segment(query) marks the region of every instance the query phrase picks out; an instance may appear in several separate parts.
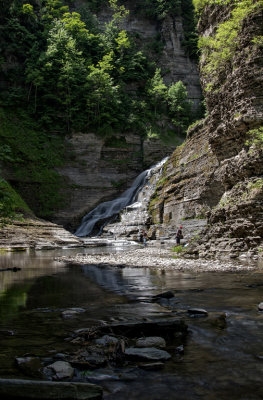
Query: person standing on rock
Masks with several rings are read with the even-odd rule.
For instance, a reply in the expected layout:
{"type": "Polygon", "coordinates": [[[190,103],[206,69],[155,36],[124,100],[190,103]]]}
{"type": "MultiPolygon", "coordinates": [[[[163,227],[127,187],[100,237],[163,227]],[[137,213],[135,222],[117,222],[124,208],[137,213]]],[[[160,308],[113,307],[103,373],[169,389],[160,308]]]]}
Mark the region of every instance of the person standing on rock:
{"type": "Polygon", "coordinates": [[[176,236],[176,245],[180,245],[180,240],[183,239],[183,235],[182,231],[183,227],[181,226],[177,229],[176,236]]]}
{"type": "Polygon", "coordinates": [[[143,231],[143,244],[145,248],[147,245],[147,235],[146,231],[143,231]]]}

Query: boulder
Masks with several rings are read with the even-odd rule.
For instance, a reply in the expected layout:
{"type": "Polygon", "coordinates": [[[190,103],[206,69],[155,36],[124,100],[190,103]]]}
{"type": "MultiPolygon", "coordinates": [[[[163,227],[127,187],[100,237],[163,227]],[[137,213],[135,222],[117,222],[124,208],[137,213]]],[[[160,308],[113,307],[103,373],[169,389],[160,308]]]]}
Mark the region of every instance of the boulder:
{"type": "Polygon", "coordinates": [[[74,373],[74,368],[72,368],[71,364],[67,362],[63,361],[57,361],[54,363],[49,365],[45,368],[45,372],[47,372],[51,375],[53,380],[71,379],[73,377],[74,373]]]}

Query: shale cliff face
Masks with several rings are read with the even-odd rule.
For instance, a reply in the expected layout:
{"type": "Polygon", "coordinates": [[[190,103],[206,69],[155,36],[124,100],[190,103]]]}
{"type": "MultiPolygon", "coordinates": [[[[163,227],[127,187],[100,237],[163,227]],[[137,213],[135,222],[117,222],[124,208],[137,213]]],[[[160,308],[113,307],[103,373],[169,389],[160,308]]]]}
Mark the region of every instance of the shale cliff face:
{"type": "MultiPolygon", "coordinates": [[[[262,98],[263,88],[262,63],[263,57],[262,46],[254,45],[253,38],[262,36],[263,32],[262,20],[263,11],[260,7],[243,20],[239,33],[239,43],[232,59],[218,75],[214,90],[205,92],[209,116],[189,131],[187,141],[173,153],[168,162],[163,176],[150,203],[150,208],[153,224],[148,232],[158,237],[171,234],[179,223],[183,225],[185,235],[190,244],[188,252],[203,257],[217,256],[222,253],[234,258],[244,253],[254,255],[263,250],[263,152],[261,140],[249,140],[251,132],[259,132],[263,122],[263,103],[262,98]]],[[[200,35],[208,36],[214,33],[219,23],[227,19],[231,10],[228,6],[208,6],[203,12],[199,24],[200,35]]],[[[207,87],[210,77],[201,74],[202,87],[207,87]]],[[[201,70],[206,61],[206,57],[201,57],[201,70]]]]}

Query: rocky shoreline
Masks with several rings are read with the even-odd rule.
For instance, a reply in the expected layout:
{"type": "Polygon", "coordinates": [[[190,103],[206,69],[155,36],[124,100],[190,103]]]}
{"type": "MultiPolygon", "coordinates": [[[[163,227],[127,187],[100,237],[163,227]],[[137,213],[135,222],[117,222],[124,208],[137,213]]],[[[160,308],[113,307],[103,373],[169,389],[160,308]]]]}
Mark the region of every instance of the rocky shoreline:
{"type": "Polygon", "coordinates": [[[74,256],[64,256],[56,258],[57,261],[73,264],[96,264],[101,266],[132,267],[141,268],[148,267],[156,269],[175,270],[179,271],[208,272],[218,271],[223,272],[230,272],[246,270],[255,270],[260,268],[261,261],[256,262],[249,259],[243,261],[218,260],[190,259],[185,259],[177,255],[169,249],[166,249],[154,247],[146,247],[144,248],[137,248],[116,253],[106,254],[89,254],[79,253],[74,256]]]}

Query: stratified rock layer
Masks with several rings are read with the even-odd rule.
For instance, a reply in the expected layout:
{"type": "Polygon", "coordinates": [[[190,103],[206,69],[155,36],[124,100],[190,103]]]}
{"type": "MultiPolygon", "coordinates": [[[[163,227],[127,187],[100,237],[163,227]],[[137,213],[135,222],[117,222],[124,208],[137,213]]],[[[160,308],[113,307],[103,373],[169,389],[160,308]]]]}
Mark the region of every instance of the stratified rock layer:
{"type": "Polygon", "coordinates": [[[23,250],[33,248],[40,250],[45,249],[50,249],[62,247],[78,247],[83,246],[83,243],[77,238],[67,231],[61,226],[42,220],[30,218],[26,218],[24,221],[12,221],[14,222],[1,228],[0,235],[0,246],[1,250],[23,250]]]}
{"type": "MultiPolygon", "coordinates": [[[[263,154],[262,143],[248,144],[248,132],[252,129],[257,129],[263,125],[263,109],[262,94],[263,90],[262,61],[262,46],[255,46],[252,41],[255,36],[263,36],[263,11],[261,7],[244,19],[239,34],[239,44],[233,59],[218,76],[214,90],[206,92],[206,97],[209,114],[207,118],[190,130],[186,143],[175,151],[168,161],[164,174],[150,202],[150,209],[153,223],[149,232],[157,236],[169,236],[174,228],[182,223],[185,239],[195,239],[195,243],[188,246],[188,253],[205,257],[217,256],[223,254],[234,258],[242,254],[255,255],[263,249],[263,154]]],[[[229,12],[228,6],[220,7],[213,5],[203,11],[199,25],[200,35],[208,35],[216,29],[218,23],[226,18],[229,12]]],[[[209,77],[203,75],[202,83],[205,87],[209,82],[209,77]]],[[[201,61],[201,67],[205,62],[205,56],[201,61]]]]}

